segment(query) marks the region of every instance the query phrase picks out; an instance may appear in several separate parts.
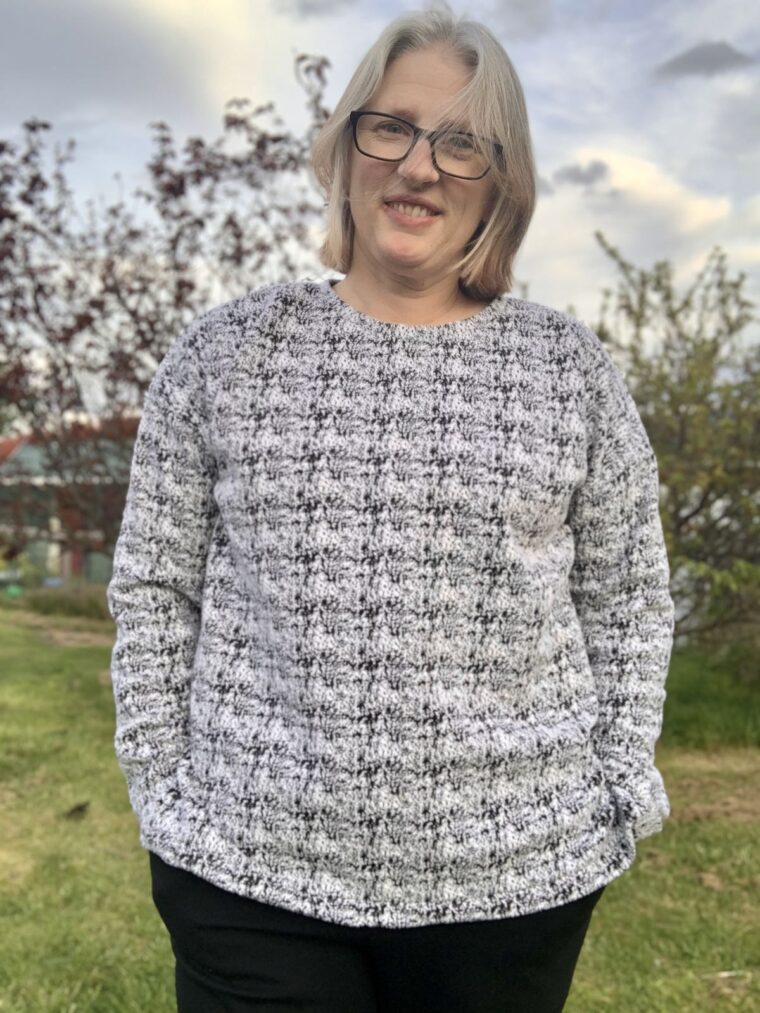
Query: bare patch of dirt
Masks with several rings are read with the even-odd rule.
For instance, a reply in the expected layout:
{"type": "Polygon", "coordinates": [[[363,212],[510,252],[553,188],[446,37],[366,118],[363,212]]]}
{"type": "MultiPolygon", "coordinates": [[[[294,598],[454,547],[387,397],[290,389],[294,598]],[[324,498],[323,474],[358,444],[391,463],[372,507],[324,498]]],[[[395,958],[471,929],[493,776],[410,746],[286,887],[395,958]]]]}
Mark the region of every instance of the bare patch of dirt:
{"type": "Polygon", "coordinates": [[[113,646],[115,639],[113,624],[105,621],[55,615],[44,615],[30,611],[18,609],[12,611],[12,622],[19,625],[35,628],[41,631],[42,638],[45,642],[58,646],[113,646]]]}
{"type": "Polygon", "coordinates": [[[671,818],[678,822],[706,821],[723,820],[736,823],[752,823],[760,821],[760,802],[755,798],[744,798],[734,795],[728,795],[718,801],[710,803],[703,803],[697,802],[684,806],[673,807],[671,818]]]}
{"type": "Polygon", "coordinates": [[[31,872],[34,866],[32,858],[26,853],[20,849],[0,848],[0,880],[8,884],[16,885],[24,881],[31,872]]]}
{"type": "Polygon", "coordinates": [[[61,617],[53,617],[22,609],[15,608],[11,610],[0,612],[0,617],[8,617],[15,624],[27,626],[47,626],[61,617]]]}
{"type": "Polygon", "coordinates": [[[674,750],[663,755],[660,765],[671,803],[671,820],[677,823],[720,820],[742,824],[760,822],[760,792],[756,789],[760,781],[760,750],[748,748],[703,752],[691,750],[674,750]]]}
{"type": "Polygon", "coordinates": [[[702,885],[708,888],[719,892],[723,890],[725,885],[722,879],[715,872],[708,870],[698,872],[697,876],[702,885]]]}
{"type": "Polygon", "coordinates": [[[87,631],[49,629],[44,632],[43,639],[47,642],[59,646],[112,646],[114,642],[114,637],[87,631]]]}
{"type": "Polygon", "coordinates": [[[747,994],[752,983],[754,973],[749,969],[740,969],[715,972],[699,975],[708,983],[710,998],[714,1000],[719,1000],[725,998],[739,998],[747,994]]]}

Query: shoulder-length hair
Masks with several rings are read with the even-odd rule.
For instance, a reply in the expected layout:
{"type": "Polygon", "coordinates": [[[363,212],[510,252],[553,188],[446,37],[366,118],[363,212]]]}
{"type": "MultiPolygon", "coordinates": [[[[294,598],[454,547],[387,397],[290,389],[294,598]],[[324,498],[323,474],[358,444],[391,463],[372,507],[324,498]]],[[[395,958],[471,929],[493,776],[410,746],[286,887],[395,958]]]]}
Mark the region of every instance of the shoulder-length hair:
{"type": "Polygon", "coordinates": [[[532,218],[536,201],[536,173],[527,112],[521,83],[506,51],[487,27],[463,15],[456,18],[446,3],[442,9],[408,12],[396,18],[386,27],[359,64],[335,108],[314,139],[310,151],[311,169],[326,200],[326,235],[318,253],[321,262],[328,268],[347,274],[352,260],[354,225],[348,200],[350,161],[353,143],[348,114],[366,104],[380,83],[387,68],[401,53],[444,44],[472,71],[469,82],[439,115],[433,128],[453,111],[477,136],[494,140],[502,147],[489,167],[492,189],[489,219],[479,224],[455,267],[459,272],[459,288],[473,299],[490,301],[513,288],[513,262],[532,218]]]}

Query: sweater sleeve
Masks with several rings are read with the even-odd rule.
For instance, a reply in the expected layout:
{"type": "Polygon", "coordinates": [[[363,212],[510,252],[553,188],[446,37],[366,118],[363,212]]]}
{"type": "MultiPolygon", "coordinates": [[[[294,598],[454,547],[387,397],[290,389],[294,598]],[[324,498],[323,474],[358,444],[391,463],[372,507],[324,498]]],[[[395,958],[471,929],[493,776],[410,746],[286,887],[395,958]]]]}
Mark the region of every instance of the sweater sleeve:
{"type": "Polygon", "coordinates": [[[175,768],[186,751],[186,723],[189,689],[200,626],[200,608],[208,543],[215,515],[213,462],[206,445],[204,382],[198,356],[204,333],[196,320],[172,343],[147,389],[133,451],[129,484],[107,595],[109,609],[118,629],[112,654],[111,672],[116,714],[115,751],[126,780],[131,804],[142,824],[170,789],[175,768]]]}
{"type": "Polygon", "coordinates": [[[659,481],[657,461],[639,412],[620,372],[598,337],[586,328],[586,336],[592,339],[593,360],[589,398],[587,475],[571,499],[568,522],[574,534],[575,551],[569,587],[582,630],[598,693],[599,717],[591,735],[609,783],[636,840],[658,833],[671,810],[661,775],[654,765],[655,745],[661,730],[666,678],[672,649],[675,611],[669,588],[669,565],[659,510],[659,481]]]}

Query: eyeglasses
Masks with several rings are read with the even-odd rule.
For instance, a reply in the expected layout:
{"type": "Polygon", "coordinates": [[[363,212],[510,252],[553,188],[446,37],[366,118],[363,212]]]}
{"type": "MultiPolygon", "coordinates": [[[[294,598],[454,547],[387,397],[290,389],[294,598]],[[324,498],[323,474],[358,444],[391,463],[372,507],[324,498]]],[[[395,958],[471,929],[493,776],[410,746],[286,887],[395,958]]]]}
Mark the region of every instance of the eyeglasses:
{"type": "Polygon", "coordinates": [[[438,171],[451,176],[466,179],[480,179],[488,172],[493,158],[503,154],[503,147],[494,141],[480,139],[467,132],[449,128],[427,131],[401,118],[375,111],[357,111],[350,112],[349,121],[357,151],[369,157],[390,162],[399,162],[405,159],[421,136],[429,139],[433,164],[438,171]]]}

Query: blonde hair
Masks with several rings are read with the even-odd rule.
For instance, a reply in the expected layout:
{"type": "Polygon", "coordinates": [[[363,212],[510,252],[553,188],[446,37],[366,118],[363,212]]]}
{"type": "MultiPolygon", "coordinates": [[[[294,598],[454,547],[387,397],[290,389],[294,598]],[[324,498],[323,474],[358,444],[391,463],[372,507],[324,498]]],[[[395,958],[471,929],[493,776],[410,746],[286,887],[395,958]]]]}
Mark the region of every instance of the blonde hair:
{"type": "Polygon", "coordinates": [[[327,202],[325,237],[319,251],[319,259],[326,267],[348,274],[353,253],[354,225],[348,200],[348,185],[353,139],[348,120],[350,111],[361,108],[376,91],[388,66],[403,53],[436,45],[448,46],[473,73],[469,82],[439,115],[437,123],[452,111],[469,124],[475,135],[492,139],[502,146],[503,155],[494,159],[488,173],[493,188],[489,219],[480,223],[454,268],[459,271],[459,288],[471,298],[490,301],[513,288],[513,263],[534,212],[536,200],[536,173],[524,93],[516,72],[504,48],[488,28],[464,15],[457,18],[445,2],[440,9],[408,12],[391,21],[364,56],[333,111],[312,142],[310,152],[311,170],[327,202]]]}

